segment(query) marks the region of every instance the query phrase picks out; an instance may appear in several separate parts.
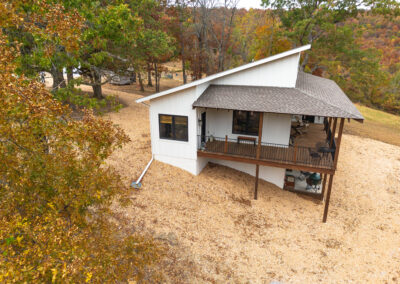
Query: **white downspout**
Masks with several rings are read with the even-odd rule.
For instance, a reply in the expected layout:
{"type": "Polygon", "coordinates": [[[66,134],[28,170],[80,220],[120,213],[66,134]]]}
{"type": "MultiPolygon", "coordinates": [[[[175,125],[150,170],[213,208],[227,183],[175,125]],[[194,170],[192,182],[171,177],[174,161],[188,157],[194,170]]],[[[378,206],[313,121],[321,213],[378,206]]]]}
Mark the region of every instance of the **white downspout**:
{"type": "Polygon", "coordinates": [[[137,189],[141,187],[141,183],[140,182],[144,176],[150,166],[153,161],[154,157],[154,156],[153,154],[151,159],[140,176],[136,182],[134,181],[132,181],[131,186],[132,187],[137,189]]]}

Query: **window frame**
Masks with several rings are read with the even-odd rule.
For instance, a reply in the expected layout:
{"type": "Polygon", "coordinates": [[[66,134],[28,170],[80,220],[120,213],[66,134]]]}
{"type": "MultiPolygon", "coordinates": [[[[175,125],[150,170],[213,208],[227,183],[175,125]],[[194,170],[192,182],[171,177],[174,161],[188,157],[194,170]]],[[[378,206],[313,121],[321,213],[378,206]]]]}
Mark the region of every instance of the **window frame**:
{"type": "MultiPolygon", "coordinates": [[[[252,136],[258,136],[258,130],[255,134],[247,132],[247,131],[249,127],[249,120],[251,111],[233,110],[232,119],[232,133],[235,134],[245,135],[252,136]],[[239,112],[240,111],[245,112],[246,114],[246,132],[235,131],[235,112],[239,112]]],[[[259,112],[252,111],[255,113],[258,113],[258,128],[259,126],[260,116],[263,115],[259,112]]]]}
{"type": "Polygon", "coordinates": [[[159,139],[174,141],[188,142],[189,138],[189,121],[188,116],[180,115],[176,115],[159,113],[158,115],[159,133],[159,139]],[[175,117],[181,117],[186,118],[187,124],[187,138],[185,139],[178,139],[176,138],[175,127],[175,117]],[[161,116],[171,116],[172,120],[171,129],[173,137],[171,138],[161,137],[161,116]]]}

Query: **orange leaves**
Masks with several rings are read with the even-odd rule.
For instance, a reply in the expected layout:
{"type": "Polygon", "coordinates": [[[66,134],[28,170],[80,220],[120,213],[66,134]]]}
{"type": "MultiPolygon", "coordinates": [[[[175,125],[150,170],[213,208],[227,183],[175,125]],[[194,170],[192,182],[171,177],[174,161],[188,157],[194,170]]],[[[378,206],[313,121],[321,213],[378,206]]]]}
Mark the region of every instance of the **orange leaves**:
{"type": "MultiPolygon", "coordinates": [[[[160,253],[152,242],[133,236],[125,237],[117,234],[116,224],[110,222],[110,203],[118,197],[123,197],[126,193],[114,168],[105,166],[105,162],[114,149],[123,145],[129,139],[120,128],[116,127],[109,121],[103,120],[86,111],[82,120],[74,120],[68,107],[55,100],[51,94],[37,81],[15,74],[15,59],[19,57],[18,49],[10,46],[0,28],[0,244],[0,282],[66,282],[81,283],[85,281],[102,282],[120,282],[143,277],[145,269],[160,253]],[[132,242],[142,247],[141,251],[131,250],[132,242]]],[[[44,6],[38,12],[49,11],[54,14],[45,16],[41,14],[24,17],[24,25],[33,18],[40,20],[45,19],[47,36],[67,41],[71,40],[70,28],[75,22],[60,12],[64,10],[56,5],[50,7],[44,6]]],[[[5,6],[4,2],[0,2],[0,11],[7,9],[14,11],[12,6],[5,6]]],[[[6,25],[1,15],[1,25],[6,25]]]]}

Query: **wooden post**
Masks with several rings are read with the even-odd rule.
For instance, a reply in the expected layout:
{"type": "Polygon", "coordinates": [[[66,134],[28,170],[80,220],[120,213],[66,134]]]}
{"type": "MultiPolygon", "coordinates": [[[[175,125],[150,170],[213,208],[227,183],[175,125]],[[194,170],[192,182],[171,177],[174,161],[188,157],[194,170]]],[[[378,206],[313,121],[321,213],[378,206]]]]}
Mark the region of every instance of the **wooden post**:
{"type": "Polygon", "coordinates": [[[326,198],[324,212],[323,219],[323,223],[326,223],[328,212],[330,198],[332,186],[333,180],[333,176],[332,173],[329,177],[328,189],[326,198]]]}
{"type": "Polygon", "coordinates": [[[334,118],[333,128],[331,133],[330,146],[331,148],[333,144],[333,141],[335,137],[337,122],[337,118],[334,118]]]}
{"type": "Polygon", "coordinates": [[[297,157],[297,142],[295,142],[294,149],[294,155],[293,160],[294,158],[294,163],[296,163],[297,157]]]}
{"type": "Polygon", "coordinates": [[[339,151],[341,142],[342,134],[344,126],[345,119],[343,118],[341,118],[339,129],[338,135],[338,139],[336,145],[335,155],[334,160],[334,169],[336,170],[338,159],[339,151]]]}
{"type": "Polygon", "coordinates": [[[225,138],[224,151],[224,153],[227,153],[228,147],[228,143],[227,139],[228,141],[228,137],[226,134],[225,138]]]}
{"type": "Polygon", "coordinates": [[[254,199],[257,200],[258,198],[258,188],[259,172],[259,166],[257,163],[256,167],[256,171],[255,184],[254,199]]]}
{"type": "MultiPolygon", "coordinates": [[[[258,143],[257,147],[256,158],[258,160],[260,158],[261,148],[262,132],[263,124],[263,113],[260,112],[259,115],[259,124],[258,139],[258,143]]],[[[256,169],[255,186],[254,199],[257,200],[258,196],[258,188],[259,170],[259,164],[256,164],[256,169]]]]}
{"type": "Polygon", "coordinates": [[[327,174],[323,174],[322,190],[320,200],[323,200],[324,199],[325,189],[327,177],[327,174]]]}
{"type": "Polygon", "coordinates": [[[263,121],[263,113],[259,113],[260,117],[259,118],[259,123],[258,140],[257,151],[256,158],[258,159],[260,158],[261,146],[262,135],[263,121]]]}
{"type": "Polygon", "coordinates": [[[332,117],[329,117],[328,123],[327,136],[327,141],[328,139],[328,135],[332,125],[332,117]]]}

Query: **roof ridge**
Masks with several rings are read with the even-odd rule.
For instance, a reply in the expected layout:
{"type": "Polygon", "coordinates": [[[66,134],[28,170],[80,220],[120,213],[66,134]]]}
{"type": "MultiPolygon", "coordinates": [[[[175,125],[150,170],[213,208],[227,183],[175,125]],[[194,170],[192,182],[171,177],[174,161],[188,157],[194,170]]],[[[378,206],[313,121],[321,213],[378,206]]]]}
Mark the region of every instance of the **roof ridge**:
{"type": "MultiPolygon", "coordinates": [[[[299,91],[308,96],[314,98],[319,101],[321,101],[327,104],[332,107],[341,111],[348,114],[350,116],[357,116],[352,113],[339,107],[339,106],[332,104],[332,103],[322,99],[309,94],[298,87],[299,74],[302,73],[306,75],[306,76],[315,77],[322,80],[327,81],[332,84],[335,84],[345,96],[344,96],[347,101],[353,105],[355,105],[353,103],[343,91],[337,84],[334,80],[331,79],[318,76],[299,70],[298,74],[297,75],[296,84],[295,88],[299,91]]],[[[358,112],[359,112],[357,108],[355,108],[358,112]]]]}
{"type": "Polygon", "coordinates": [[[311,98],[328,105],[336,109],[337,110],[338,110],[345,113],[350,116],[354,116],[354,115],[345,110],[342,109],[328,102],[310,95],[302,90],[296,87],[293,89],[295,89],[299,91],[305,95],[311,98]]]}
{"type": "MultiPolygon", "coordinates": [[[[337,86],[346,96],[345,97],[348,101],[348,103],[349,101],[352,105],[353,103],[340,87],[340,85],[339,87],[336,82],[337,81],[332,80],[332,79],[319,76],[314,75],[310,73],[307,73],[303,71],[299,71],[297,75],[297,79],[298,78],[300,72],[302,72],[302,73],[307,75],[308,76],[316,77],[316,78],[324,80],[334,84],[337,85],[337,86]]],[[[297,84],[297,80],[296,81],[296,86],[297,84]]]]}

